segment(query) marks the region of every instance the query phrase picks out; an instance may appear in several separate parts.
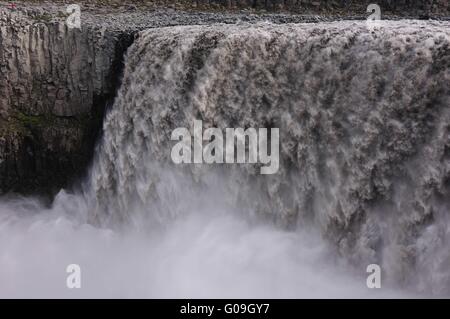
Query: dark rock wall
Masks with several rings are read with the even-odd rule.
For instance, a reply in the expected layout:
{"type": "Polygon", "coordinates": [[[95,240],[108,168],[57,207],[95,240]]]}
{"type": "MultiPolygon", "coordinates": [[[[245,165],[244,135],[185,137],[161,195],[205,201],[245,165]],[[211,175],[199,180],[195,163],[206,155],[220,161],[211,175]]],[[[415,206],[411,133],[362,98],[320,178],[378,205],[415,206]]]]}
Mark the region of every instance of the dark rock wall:
{"type": "Polygon", "coordinates": [[[59,188],[64,186],[68,180],[84,171],[93,151],[96,135],[100,128],[106,103],[113,97],[124,50],[131,41],[123,36],[103,29],[68,29],[64,23],[56,22],[43,23],[40,16],[28,16],[2,11],[0,15],[0,193],[11,191],[25,192],[43,189],[59,188]]]}

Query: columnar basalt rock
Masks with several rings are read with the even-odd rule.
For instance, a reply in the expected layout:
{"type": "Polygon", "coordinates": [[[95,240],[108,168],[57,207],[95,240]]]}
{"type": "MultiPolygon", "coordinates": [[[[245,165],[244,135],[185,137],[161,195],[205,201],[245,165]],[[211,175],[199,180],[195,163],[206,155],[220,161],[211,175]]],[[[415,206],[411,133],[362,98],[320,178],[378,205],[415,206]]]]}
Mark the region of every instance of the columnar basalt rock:
{"type": "Polygon", "coordinates": [[[0,192],[13,191],[27,192],[55,186],[55,190],[65,185],[70,176],[79,175],[89,161],[96,135],[101,125],[103,111],[108,100],[113,96],[123,53],[132,39],[118,33],[102,28],[95,28],[88,26],[82,29],[69,29],[63,21],[51,21],[44,13],[1,10],[0,16],[0,192]]]}

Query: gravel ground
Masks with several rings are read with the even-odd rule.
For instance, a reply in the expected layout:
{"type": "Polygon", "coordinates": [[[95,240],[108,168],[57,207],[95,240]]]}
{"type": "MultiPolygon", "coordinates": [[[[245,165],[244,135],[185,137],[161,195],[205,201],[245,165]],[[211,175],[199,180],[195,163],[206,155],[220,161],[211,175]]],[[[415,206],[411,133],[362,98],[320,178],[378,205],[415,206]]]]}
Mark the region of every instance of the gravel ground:
{"type": "MultiPolygon", "coordinates": [[[[92,4],[81,4],[82,26],[89,26],[102,27],[119,30],[138,31],[148,28],[181,25],[205,25],[218,23],[233,24],[242,22],[247,23],[266,21],[274,23],[290,23],[313,22],[345,20],[361,20],[366,18],[366,14],[348,16],[338,15],[322,15],[256,12],[251,10],[232,11],[210,11],[184,10],[169,8],[137,7],[133,5],[123,5],[115,7],[92,4]]],[[[67,15],[66,11],[67,5],[51,3],[18,3],[11,7],[11,2],[0,1],[0,10],[5,10],[19,14],[25,14],[33,17],[36,23],[43,22],[60,21],[66,19],[67,15]]],[[[406,16],[384,15],[385,19],[395,20],[409,18],[419,18],[406,16]]],[[[439,20],[448,20],[448,18],[439,17],[439,20]]]]}

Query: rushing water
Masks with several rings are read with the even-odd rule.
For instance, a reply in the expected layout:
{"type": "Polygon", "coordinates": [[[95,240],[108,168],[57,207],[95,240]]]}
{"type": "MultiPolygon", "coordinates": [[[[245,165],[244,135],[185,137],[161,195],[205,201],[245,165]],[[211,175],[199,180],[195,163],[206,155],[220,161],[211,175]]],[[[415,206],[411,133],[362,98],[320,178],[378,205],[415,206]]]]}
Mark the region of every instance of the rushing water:
{"type": "Polygon", "coordinates": [[[450,162],[450,29],[448,23],[404,21],[383,23],[378,31],[370,33],[363,22],[286,25],[221,25],[160,28],[143,31],[127,53],[124,77],[115,102],[105,119],[104,130],[88,180],[82,190],[71,194],[62,190],[51,208],[44,208],[34,199],[4,199],[0,204],[0,296],[131,297],[372,297],[410,296],[414,292],[441,295],[450,294],[450,162]],[[171,161],[171,132],[178,127],[191,127],[194,119],[202,120],[207,127],[276,127],[280,129],[280,171],[273,175],[259,175],[255,165],[174,165],[171,161]],[[65,266],[73,263],[81,265],[83,286],[79,291],[65,288],[65,266]],[[383,289],[371,290],[366,287],[366,266],[372,262],[383,268],[383,289]]]}

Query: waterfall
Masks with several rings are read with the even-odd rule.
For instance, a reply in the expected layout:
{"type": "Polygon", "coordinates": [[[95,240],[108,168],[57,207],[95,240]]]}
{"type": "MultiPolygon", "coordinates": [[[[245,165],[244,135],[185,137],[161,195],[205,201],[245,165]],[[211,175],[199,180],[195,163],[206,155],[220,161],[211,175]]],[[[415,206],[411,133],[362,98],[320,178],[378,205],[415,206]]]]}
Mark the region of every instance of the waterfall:
{"type": "Polygon", "coordinates": [[[99,205],[98,214],[124,220],[137,212],[143,212],[160,220],[177,216],[188,205],[207,205],[204,198],[210,195],[214,203],[220,200],[253,216],[267,217],[282,226],[290,228],[316,226],[336,245],[339,252],[355,263],[381,263],[389,276],[410,280],[419,268],[424,270],[420,285],[430,284],[447,289],[450,284],[449,261],[449,170],[450,96],[449,85],[450,33],[439,23],[387,22],[378,32],[368,32],[365,23],[348,22],[342,23],[286,25],[194,26],[154,29],[143,32],[128,53],[124,79],[114,106],[105,121],[104,136],[93,171],[93,183],[99,205]],[[281,170],[272,176],[258,176],[253,165],[197,165],[182,168],[173,165],[170,158],[170,134],[176,127],[191,127],[194,119],[200,119],[210,127],[280,127],[281,170]]]}
{"type": "MultiPolygon", "coordinates": [[[[342,22],[274,25],[269,23],[155,28],[141,32],[126,54],[124,75],[114,103],[106,115],[103,132],[83,194],[61,193],[47,214],[65,211],[69,221],[79,214],[88,232],[101,231],[117,240],[110,232],[135,232],[161,243],[149,242],[152,258],[177,263],[168,256],[180,245],[201,259],[207,251],[211,258],[206,261],[213,269],[218,260],[234,260],[238,255],[246,265],[256,266],[254,277],[246,272],[231,274],[232,278],[258,285],[261,264],[244,256],[252,254],[271,271],[278,268],[272,259],[276,258],[291,277],[315,274],[304,262],[309,258],[313,268],[322,263],[348,269],[359,278],[368,264],[380,264],[387,282],[410,291],[448,295],[450,291],[450,89],[450,26],[448,22],[405,21],[383,22],[376,31],[369,30],[364,22],[342,22]],[[280,128],[280,169],[273,175],[259,175],[259,164],[174,164],[171,159],[171,133],[178,127],[192,128],[194,120],[201,120],[206,128],[280,128]],[[319,240],[328,257],[319,257],[306,248],[309,236],[319,240]],[[202,247],[211,243],[205,251],[186,248],[182,242],[189,240],[202,247]],[[156,239],[166,231],[174,236],[156,239]],[[212,252],[213,248],[222,249],[223,254],[212,252]],[[260,254],[266,244],[268,255],[260,254]],[[182,223],[193,226],[187,232],[182,223]]],[[[210,279],[204,289],[219,292],[217,278],[208,273],[192,285],[210,279]]],[[[225,294],[258,295],[257,289],[244,292],[238,286],[227,287],[225,294]]],[[[281,296],[305,296],[294,288],[288,286],[281,296]]],[[[187,263],[187,267],[172,273],[180,277],[197,263],[187,263]]],[[[151,277],[151,284],[164,285],[161,278],[151,277]]],[[[281,275],[275,279],[283,283],[289,280],[281,275]]],[[[229,275],[224,267],[222,274],[226,279],[229,275]]],[[[139,293],[149,295],[144,286],[139,293]]]]}

